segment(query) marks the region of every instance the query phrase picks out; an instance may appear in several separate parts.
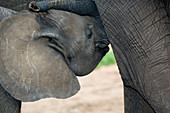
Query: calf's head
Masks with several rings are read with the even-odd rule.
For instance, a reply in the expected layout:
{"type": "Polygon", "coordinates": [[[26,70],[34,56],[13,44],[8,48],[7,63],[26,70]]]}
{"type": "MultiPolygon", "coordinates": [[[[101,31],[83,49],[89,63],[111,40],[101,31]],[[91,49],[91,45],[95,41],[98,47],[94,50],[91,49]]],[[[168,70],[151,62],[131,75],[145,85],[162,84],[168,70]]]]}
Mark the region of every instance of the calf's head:
{"type": "Polygon", "coordinates": [[[10,93],[14,97],[19,100],[24,101],[32,101],[48,97],[62,98],[66,98],[71,96],[75,94],[80,89],[78,81],[75,75],[81,76],[90,73],[94,69],[105,54],[108,50],[108,42],[105,36],[102,32],[102,29],[100,29],[93,18],[89,17],[76,15],[71,13],[60,11],[56,11],[52,10],[45,14],[41,13],[35,14],[30,12],[20,13],[8,17],[1,22],[0,27],[0,82],[4,89],[10,93]]]}

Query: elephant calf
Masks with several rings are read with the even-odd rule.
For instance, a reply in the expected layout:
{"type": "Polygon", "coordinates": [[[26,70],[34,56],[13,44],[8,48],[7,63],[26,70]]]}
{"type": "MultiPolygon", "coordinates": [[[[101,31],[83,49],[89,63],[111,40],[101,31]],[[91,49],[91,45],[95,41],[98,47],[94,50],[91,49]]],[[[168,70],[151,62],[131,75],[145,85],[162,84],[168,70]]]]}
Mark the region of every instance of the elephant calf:
{"type": "Polygon", "coordinates": [[[59,98],[67,98],[77,93],[80,88],[78,81],[75,75],[80,76],[85,75],[91,72],[97,65],[108,50],[108,42],[107,37],[103,34],[103,30],[99,27],[94,18],[85,16],[81,16],[63,11],[59,11],[51,10],[45,13],[34,13],[27,11],[17,12],[3,8],[0,8],[0,20],[1,18],[0,29],[0,85],[1,83],[0,90],[0,99],[0,113],[20,113],[20,101],[33,101],[38,100],[42,98],[52,97],[59,98]]]}

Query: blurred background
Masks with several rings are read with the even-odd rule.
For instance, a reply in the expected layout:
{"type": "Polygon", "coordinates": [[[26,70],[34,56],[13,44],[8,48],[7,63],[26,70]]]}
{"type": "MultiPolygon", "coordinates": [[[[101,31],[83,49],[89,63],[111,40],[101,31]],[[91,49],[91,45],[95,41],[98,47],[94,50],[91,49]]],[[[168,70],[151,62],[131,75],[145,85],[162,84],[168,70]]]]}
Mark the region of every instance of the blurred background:
{"type": "Polygon", "coordinates": [[[78,77],[81,87],[80,91],[74,96],[68,99],[56,99],[52,98],[44,99],[34,102],[26,102],[22,103],[21,113],[124,113],[123,89],[123,84],[120,77],[114,56],[112,50],[110,50],[102,60],[94,71],[88,75],[83,77],[78,77]]]}

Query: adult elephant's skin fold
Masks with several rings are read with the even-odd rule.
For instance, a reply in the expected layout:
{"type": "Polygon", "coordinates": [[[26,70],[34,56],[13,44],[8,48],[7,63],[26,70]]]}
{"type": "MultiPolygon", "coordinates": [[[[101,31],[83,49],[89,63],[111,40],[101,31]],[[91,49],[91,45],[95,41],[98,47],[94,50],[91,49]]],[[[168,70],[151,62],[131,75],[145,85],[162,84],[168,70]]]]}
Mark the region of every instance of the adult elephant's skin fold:
{"type": "Polygon", "coordinates": [[[48,13],[34,13],[27,11],[20,12],[20,13],[3,8],[2,7],[2,11],[6,11],[5,14],[11,14],[7,16],[1,15],[2,18],[5,17],[2,21],[0,25],[0,50],[0,82],[1,86],[15,98],[21,101],[33,101],[48,97],[61,98],[67,98],[74,95],[79,91],[80,87],[76,76],[82,76],[86,75],[92,71],[97,65],[108,50],[108,44],[104,43],[102,39],[103,39],[104,35],[100,32],[101,30],[94,18],[85,16],[81,16],[67,12],[63,11],[50,10],[48,13]]]}

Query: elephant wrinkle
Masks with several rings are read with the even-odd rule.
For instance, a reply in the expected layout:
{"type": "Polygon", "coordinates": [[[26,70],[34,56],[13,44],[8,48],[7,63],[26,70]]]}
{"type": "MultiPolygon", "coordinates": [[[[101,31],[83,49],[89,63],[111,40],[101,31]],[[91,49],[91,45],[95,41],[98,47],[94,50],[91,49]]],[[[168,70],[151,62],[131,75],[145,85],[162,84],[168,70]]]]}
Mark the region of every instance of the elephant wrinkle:
{"type": "MultiPolygon", "coordinates": [[[[43,64],[50,67],[50,69],[56,73],[60,73],[61,69],[58,70],[44,61],[55,62],[58,60],[51,60],[56,54],[60,54],[61,62],[60,63],[65,71],[64,73],[69,73],[67,77],[63,75],[58,80],[58,84],[56,83],[58,93],[60,93],[62,99],[65,91],[66,96],[72,90],[76,92],[76,87],[74,90],[73,86],[76,86],[79,82],[73,83],[78,80],[74,78],[76,74],[81,76],[90,73],[101,59],[108,49],[106,47],[110,41],[113,48],[120,71],[125,87],[124,86],[125,94],[125,113],[169,113],[170,109],[170,101],[169,90],[170,84],[169,71],[170,73],[169,64],[170,51],[169,36],[169,14],[170,0],[136,0],[129,1],[123,0],[119,1],[115,0],[109,0],[105,1],[101,0],[46,0],[47,1],[39,0],[35,0],[35,2],[31,2],[29,7],[24,7],[24,4],[30,2],[25,0],[21,4],[20,0],[14,4],[9,0],[9,5],[1,0],[0,1],[1,5],[11,9],[20,10],[30,8],[35,15],[29,17],[36,17],[36,23],[40,26],[39,32],[42,37],[46,36],[51,41],[50,43],[54,45],[52,50],[44,45],[46,44],[47,40],[43,40],[39,42],[39,37],[37,38],[36,47],[42,49],[36,49],[35,53],[39,50],[43,49],[46,53],[48,51],[50,55],[43,53],[40,53],[47,56],[42,58],[43,57],[34,56],[35,58],[39,58],[42,63],[37,62],[36,67],[39,68],[43,64]],[[57,30],[50,32],[53,34],[59,34],[58,37],[51,38],[52,35],[48,34],[49,27],[57,30]],[[93,24],[92,33],[85,31],[88,24],[93,24]],[[42,12],[46,10],[49,14],[42,12]],[[87,63],[81,59],[87,60],[87,63]],[[70,84],[66,88],[66,84],[70,84]],[[97,42],[102,40],[102,43],[97,42]],[[56,10],[64,10],[64,11],[58,11],[56,10]],[[59,40],[58,43],[54,41],[59,40]],[[14,7],[18,5],[20,7],[14,7]],[[91,69],[87,68],[91,66],[91,69]],[[69,82],[69,77],[71,77],[69,82]],[[65,84],[63,83],[65,79],[65,84]],[[62,90],[62,92],[58,91],[62,90]],[[71,32],[76,31],[78,32],[71,32]]],[[[9,27],[1,26],[2,37],[5,38],[9,37],[10,33],[8,33],[12,23],[10,22],[15,19],[14,17],[10,20],[5,19],[0,25],[6,20],[9,27]]],[[[9,48],[8,54],[2,53],[5,48],[1,50],[1,57],[8,56],[1,61],[3,62],[8,61],[12,55],[9,48]]],[[[4,65],[8,76],[8,70],[10,70],[12,65],[4,65]]],[[[53,80],[40,74],[52,84],[53,80]]],[[[51,76],[52,72],[48,73],[52,78],[58,77],[57,75],[51,76]]],[[[5,86],[3,81],[2,86],[6,91],[5,86]]],[[[8,44],[11,48],[10,40],[8,40],[8,44]]],[[[41,97],[45,97],[48,93],[44,93],[45,96],[41,95],[41,97]]],[[[57,64],[53,63],[53,66],[57,67],[57,64]]],[[[2,79],[6,80],[7,76],[2,79]]],[[[6,41],[1,40],[1,43],[6,41]]],[[[6,44],[1,44],[2,47],[6,44]]],[[[45,74],[48,72],[42,71],[45,74]]],[[[80,88],[77,85],[77,90],[80,88]]],[[[55,93],[51,90],[50,93],[55,93]]],[[[21,25],[29,26],[25,24],[21,25]]],[[[36,26],[30,26],[31,28],[36,26]]],[[[48,88],[44,86],[44,89],[48,88]]]]}

